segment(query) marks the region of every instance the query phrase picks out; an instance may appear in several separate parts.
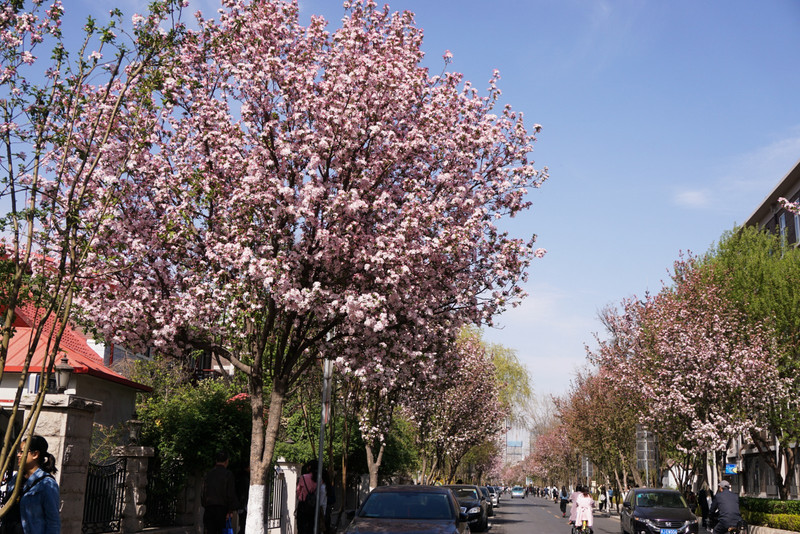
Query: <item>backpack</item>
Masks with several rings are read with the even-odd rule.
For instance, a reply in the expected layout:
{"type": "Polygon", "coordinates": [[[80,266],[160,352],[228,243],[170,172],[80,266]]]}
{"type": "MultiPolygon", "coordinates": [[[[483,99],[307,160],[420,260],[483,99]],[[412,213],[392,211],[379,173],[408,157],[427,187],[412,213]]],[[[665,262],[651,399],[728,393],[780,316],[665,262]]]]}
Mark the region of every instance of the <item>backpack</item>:
{"type": "Polygon", "coordinates": [[[312,520],[315,514],[316,494],[309,491],[304,477],[301,477],[301,483],[306,487],[305,498],[297,502],[297,518],[308,518],[312,520]]]}

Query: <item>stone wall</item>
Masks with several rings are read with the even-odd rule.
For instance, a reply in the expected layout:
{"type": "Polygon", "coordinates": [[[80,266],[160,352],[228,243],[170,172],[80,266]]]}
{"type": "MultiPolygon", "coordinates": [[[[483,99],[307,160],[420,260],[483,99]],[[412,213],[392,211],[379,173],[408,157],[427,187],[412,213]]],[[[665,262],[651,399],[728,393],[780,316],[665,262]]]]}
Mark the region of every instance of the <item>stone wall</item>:
{"type": "MultiPolygon", "coordinates": [[[[99,402],[71,395],[57,394],[47,394],[45,398],[37,423],[35,433],[47,439],[49,452],[54,455],[59,471],[54,475],[59,485],[61,500],[61,534],[81,534],[82,528],[86,480],[90,455],[91,438],[94,415],[102,406],[99,402]]],[[[28,413],[32,408],[36,396],[25,396],[21,404],[28,413]]]]}

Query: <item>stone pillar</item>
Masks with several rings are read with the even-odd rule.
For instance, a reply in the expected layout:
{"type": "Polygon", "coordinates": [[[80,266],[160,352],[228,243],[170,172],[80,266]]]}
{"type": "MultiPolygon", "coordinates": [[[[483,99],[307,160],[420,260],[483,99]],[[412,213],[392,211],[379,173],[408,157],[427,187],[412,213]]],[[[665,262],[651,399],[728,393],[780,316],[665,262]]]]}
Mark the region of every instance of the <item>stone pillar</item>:
{"type": "MultiPolygon", "coordinates": [[[[82,528],[85,492],[94,415],[103,405],[98,401],[67,394],[46,394],[44,401],[34,432],[48,441],[48,451],[54,455],[58,469],[55,478],[59,485],[61,501],[61,534],[81,534],[82,528]]],[[[20,405],[26,409],[26,418],[32,409],[36,399],[35,395],[28,395],[23,397],[20,405]]]]}
{"type": "Polygon", "coordinates": [[[126,470],[124,500],[121,527],[121,532],[126,533],[141,532],[144,528],[144,517],[146,510],[147,473],[149,458],[154,456],[154,448],[131,445],[113,448],[112,456],[126,458],[126,470]]]}
{"type": "MultiPolygon", "coordinates": [[[[268,529],[268,534],[296,534],[297,530],[296,523],[296,512],[297,506],[296,491],[301,469],[301,465],[295,463],[287,462],[280,457],[275,466],[276,474],[281,472],[284,476],[285,484],[282,490],[281,523],[280,529],[268,529]]],[[[270,499],[267,494],[266,499],[270,499]]]]}
{"type": "Polygon", "coordinates": [[[358,509],[364,501],[371,490],[370,483],[370,477],[368,473],[360,475],[360,483],[358,489],[358,497],[356,505],[356,509],[358,509]]]}

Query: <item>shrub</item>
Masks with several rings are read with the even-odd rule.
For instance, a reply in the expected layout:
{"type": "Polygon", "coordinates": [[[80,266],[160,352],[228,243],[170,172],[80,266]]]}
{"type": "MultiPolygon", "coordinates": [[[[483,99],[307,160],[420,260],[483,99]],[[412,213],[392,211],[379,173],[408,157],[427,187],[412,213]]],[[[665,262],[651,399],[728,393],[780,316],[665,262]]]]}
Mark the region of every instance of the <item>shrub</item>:
{"type": "Polygon", "coordinates": [[[742,517],[748,524],[758,526],[763,526],[777,529],[800,532],[800,501],[784,501],[772,499],[756,498],[749,497],[740,499],[740,505],[742,517]]]}
{"type": "Polygon", "coordinates": [[[775,499],[758,498],[750,497],[742,497],[740,500],[740,506],[742,510],[757,512],[768,514],[789,514],[800,515],[800,501],[794,500],[788,500],[784,501],[775,499]]]}

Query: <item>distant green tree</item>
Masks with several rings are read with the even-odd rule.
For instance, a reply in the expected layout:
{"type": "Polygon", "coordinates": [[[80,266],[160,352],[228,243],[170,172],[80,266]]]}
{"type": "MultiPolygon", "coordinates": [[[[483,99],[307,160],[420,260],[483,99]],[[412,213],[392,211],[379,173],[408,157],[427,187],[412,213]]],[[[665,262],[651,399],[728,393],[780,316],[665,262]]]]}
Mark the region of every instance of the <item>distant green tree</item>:
{"type": "Polygon", "coordinates": [[[499,400],[509,414],[509,421],[528,425],[525,417],[532,399],[532,390],[529,372],[519,360],[514,350],[499,344],[490,344],[487,349],[491,355],[495,368],[495,377],[498,383],[499,394],[499,400]]]}
{"type": "MultiPolygon", "coordinates": [[[[727,295],[754,323],[765,322],[772,326],[777,338],[778,349],[775,355],[781,377],[791,379],[794,393],[791,397],[796,400],[787,404],[770,405],[770,430],[774,436],[766,437],[752,432],[751,437],[765,462],[773,469],[781,498],[788,499],[793,476],[782,477],[783,472],[794,473],[800,454],[800,405],[797,400],[800,395],[800,313],[800,249],[789,245],[778,235],[760,228],[745,227],[734,229],[723,235],[718,244],[704,256],[703,261],[722,268],[709,270],[717,278],[716,282],[725,290],[727,295]],[[774,437],[779,441],[778,456],[769,448],[774,445],[774,437]]],[[[765,391],[765,400],[770,395],[765,391]]]]}

